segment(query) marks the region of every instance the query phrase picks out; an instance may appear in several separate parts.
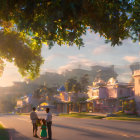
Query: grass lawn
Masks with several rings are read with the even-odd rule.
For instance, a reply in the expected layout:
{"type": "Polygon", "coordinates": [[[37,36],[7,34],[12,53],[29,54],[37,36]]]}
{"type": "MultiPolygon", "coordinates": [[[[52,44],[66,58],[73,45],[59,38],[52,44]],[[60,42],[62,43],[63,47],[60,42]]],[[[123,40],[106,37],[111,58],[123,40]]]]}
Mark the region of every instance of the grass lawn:
{"type": "Polygon", "coordinates": [[[108,120],[117,120],[132,121],[140,121],[140,117],[138,117],[135,115],[129,115],[122,113],[116,113],[116,116],[112,117],[108,117],[95,115],[91,115],[84,113],[72,113],[70,114],[59,114],[59,116],[65,117],[69,117],[82,118],[97,119],[103,119],[104,118],[108,120]]]}
{"type": "Polygon", "coordinates": [[[16,115],[30,115],[30,113],[16,113],[16,115]]]}
{"type": "Polygon", "coordinates": [[[96,119],[101,119],[106,117],[103,116],[98,116],[94,115],[96,116],[93,115],[89,115],[85,113],[73,113],[69,114],[59,114],[59,116],[65,117],[69,117],[82,118],[96,119]]]}
{"type": "Polygon", "coordinates": [[[129,117],[108,117],[105,119],[110,120],[118,120],[131,121],[140,121],[140,117],[133,117],[127,116],[129,117]]]}
{"type": "Polygon", "coordinates": [[[0,123],[0,140],[9,140],[9,134],[8,133],[2,125],[0,123]]]}
{"type": "Polygon", "coordinates": [[[121,112],[116,113],[116,116],[112,117],[106,117],[107,120],[119,120],[132,121],[140,121],[140,117],[139,117],[136,115],[131,115],[125,114],[121,112]]]}

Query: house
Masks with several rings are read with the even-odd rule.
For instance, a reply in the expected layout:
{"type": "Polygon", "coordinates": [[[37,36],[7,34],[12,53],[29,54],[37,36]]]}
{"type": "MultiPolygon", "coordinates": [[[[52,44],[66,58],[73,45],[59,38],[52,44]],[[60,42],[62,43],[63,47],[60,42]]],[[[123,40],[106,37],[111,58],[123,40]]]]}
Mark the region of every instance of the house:
{"type": "Polygon", "coordinates": [[[54,96],[55,98],[56,104],[56,108],[58,113],[69,113],[69,101],[70,97],[69,97],[67,92],[66,91],[64,86],[61,86],[57,91],[60,93],[54,96]]]}
{"type": "Polygon", "coordinates": [[[136,70],[133,72],[134,84],[135,98],[136,104],[137,112],[140,116],[140,70],[136,70]]]}
{"type": "Polygon", "coordinates": [[[86,93],[82,93],[78,92],[79,93],[71,92],[66,92],[65,87],[63,86],[58,89],[59,94],[57,95],[55,95],[56,104],[57,108],[57,112],[60,113],[79,112],[77,111],[82,110],[86,111],[85,102],[82,101],[88,98],[86,97],[88,97],[86,93]]]}
{"type": "Polygon", "coordinates": [[[32,108],[31,109],[32,105],[31,107],[32,98],[32,94],[28,94],[28,95],[21,97],[17,100],[17,103],[16,108],[17,112],[23,112],[21,113],[25,112],[23,113],[30,112],[32,108]]]}
{"type": "Polygon", "coordinates": [[[93,81],[93,86],[90,86],[87,93],[89,97],[88,101],[87,99],[88,105],[88,111],[95,112],[114,112],[122,109],[122,107],[120,105],[120,99],[122,99],[122,101],[131,97],[132,98],[134,98],[133,84],[127,83],[120,83],[116,80],[114,78],[110,78],[107,83],[99,79],[98,81],[94,82],[93,81]]]}
{"type": "MultiPolygon", "coordinates": [[[[20,97],[17,101],[16,109],[18,113],[19,112],[26,113],[31,111],[32,109],[32,107],[36,107],[36,108],[42,103],[47,101],[47,99],[48,95],[47,97],[44,93],[44,95],[39,97],[38,96],[34,96],[31,94],[27,94],[29,95],[26,95],[22,97],[20,97]]],[[[40,93],[39,94],[40,96],[40,93]]]]}

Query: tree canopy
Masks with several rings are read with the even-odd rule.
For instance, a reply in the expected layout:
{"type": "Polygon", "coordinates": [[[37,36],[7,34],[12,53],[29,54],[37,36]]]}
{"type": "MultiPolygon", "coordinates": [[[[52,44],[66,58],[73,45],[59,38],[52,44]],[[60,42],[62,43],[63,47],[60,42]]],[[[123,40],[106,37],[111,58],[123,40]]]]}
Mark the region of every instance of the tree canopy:
{"type": "Polygon", "coordinates": [[[24,76],[28,76],[34,78],[39,72],[39,68],[43,61],[40,54],[41,50],[42,43],[46,43],[50,48],[55,44],[62,45],[70,45],[76,44],[79,48],[84,45],[82,38],[82,34],[86,34],[87,30],[97,33],[105,38],[107,43],[110,42],[112,46],[120,45],[123,39],[131,38],[135,41],[139,40],[140,36],[140,0],[75,0],[0,0],[0,55],[1,59],[5,59],[8,61],[13,62],[18,66],[20,73],[24,76]]]}

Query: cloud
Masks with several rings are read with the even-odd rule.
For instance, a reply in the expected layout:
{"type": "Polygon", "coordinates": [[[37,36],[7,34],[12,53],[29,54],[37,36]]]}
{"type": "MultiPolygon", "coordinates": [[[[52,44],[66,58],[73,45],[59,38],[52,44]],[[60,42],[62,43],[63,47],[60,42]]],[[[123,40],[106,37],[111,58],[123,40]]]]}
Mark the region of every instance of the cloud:
{"type": "Polygon", "coordinates": [[[56,54],[50,55],[44,59],[46,60],[44,61],[50,61],[48,62],[53,61],[51,60],[58,58],[56,59],[60,58],[59,59],[63,58],[61,59],[67,58],[67,56],[63,54],[59,53],[54,53],[56,54]]]}
{"type": "Polygon", "coordinates": [[[60,66],[58,69],[58,73],[61,74],[65,71],[67,70],[71,70],[74,69],[74,65],[70,64],[66,64],[68,65],[60,66]]]}
{"type": "Polygon", "coordinates": [[[46,57],[45,61],[49,61],[49,62],[53,60],[55,57],[55,55],[51,55],[47,57],[46,57]]]}
{"type": "Polygon", "coordinates": [[[103,66],[107,66],[112,65],[112,63],[108,61],[101,61],[96,64],[103,66]]]}
{"type": "Polygon", "coordinates": [[[58,69],[58,73],[60,73],[60,74],[64,72],[66,70],[71,70],[77,68],[85,68],[89,67],[93,65],[96,65],[94,64],[96,63],[91,60],[84,57],[84,55],[79,55],[75,56],[68,56],[69,61],[68,64],[64,65],[65,66],[60,66],[58,69]]]}
{"type": "Polygon", "coordinates": [[[105,66],[107,65],[111,65],[111,63],[109,62],[104,61],[96,62],[90,59],[88,59],[83,55],[79,55],[75,56],[68,56],[69,62],[65,65],[59,67],[58,69],[58,73],[60,74],[67,70],[77,69],[78,68],[85,69],[89,69],[92,67],[90,66],[99,65],[105,66]]]}
{"type": "Polygon", "coordinates": [[[102,46],[97,47],[94,49],[93,50],[93,54],[96,55],[97,55],[109,52],[111,51],[111,47],[110,47],[106,45],[102,45],[102,46]]]}
{"type": "Polygon", "coordinates": [[[125,59],[123,60],[130,62],[128,63],[132,63],[139,60],[139,58],[135,56],[126,56],[122,58],[125,59]]]}
{"type": "Polygon", "coordinates": [[[131,79],[131,76],[126,75],[128,76],[121,75],[120,74],[117,78],[119,82],[122,82],[129,83],[131,79]]]}
{"type": "Polygon", "coordinates": [[[70,61],[73,60],[78,60],[82,58],[84,58],[86,57],[82,54],[78,54],[80,55],[76,55],[68,56],[68,58],[70,61]]]}
{"type": "Polygon", "coordinates": [[[93,61],[87,58],[83,55],[79,54],[81,55],[73,56],[68,56],[68,58],[70,63],[68,63],[73,65],[74,64],[78,64],[87,66],[91,66],[91,65],[95,64],[93,61]]]}
{"type": "Polygon", "coordinates": [[[117,78],[119,82],[126,82],[126,83],[130,82],[130,81],[132,77],[132,73],[130,72],[125,72],[120,74],[119,74],[117,78]]]}
{"type": "Polygon", "coordinates": [[[46,72],[56,73],[56,70],[52,68],[41,68],[40,73],[40,74],[44,74],[46,72]]]}

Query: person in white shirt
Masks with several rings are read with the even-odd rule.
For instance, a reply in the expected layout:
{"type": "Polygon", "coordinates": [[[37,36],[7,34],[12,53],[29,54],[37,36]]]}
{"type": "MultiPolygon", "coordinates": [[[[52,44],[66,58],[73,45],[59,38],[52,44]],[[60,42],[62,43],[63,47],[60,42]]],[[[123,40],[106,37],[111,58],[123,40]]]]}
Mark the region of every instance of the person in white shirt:
{"type": "Polygon", "coordinates": [[[52,115],[49,108],[46,108],[46,112],[47,114],[46,119],[48,131],[48,136],[49,140],[53,139],[52,138],[52,133],[51,129],[52,121],[52,115]]]}

